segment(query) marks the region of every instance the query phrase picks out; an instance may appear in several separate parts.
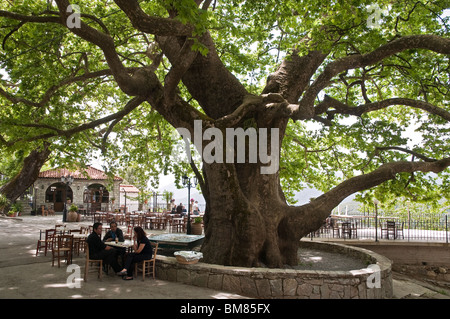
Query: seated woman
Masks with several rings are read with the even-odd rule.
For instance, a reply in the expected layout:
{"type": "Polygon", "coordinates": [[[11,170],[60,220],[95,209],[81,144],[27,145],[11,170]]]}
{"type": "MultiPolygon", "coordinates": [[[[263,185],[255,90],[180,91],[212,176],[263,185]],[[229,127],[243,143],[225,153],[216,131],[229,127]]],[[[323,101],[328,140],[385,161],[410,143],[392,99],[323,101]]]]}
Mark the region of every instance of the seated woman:
{"type": "Polygon", "coordinates": [[[137,226],[138,227],[134,227],[134,233],[137,243],[133,246],[134,252],[127,255],[124,268],[118,275],[122,275],[124,280],[133,280],[133,265],[138,262],[152,258],[152,247],[150,242],[146,236],[146,234],[141,227],[137,226]]]}

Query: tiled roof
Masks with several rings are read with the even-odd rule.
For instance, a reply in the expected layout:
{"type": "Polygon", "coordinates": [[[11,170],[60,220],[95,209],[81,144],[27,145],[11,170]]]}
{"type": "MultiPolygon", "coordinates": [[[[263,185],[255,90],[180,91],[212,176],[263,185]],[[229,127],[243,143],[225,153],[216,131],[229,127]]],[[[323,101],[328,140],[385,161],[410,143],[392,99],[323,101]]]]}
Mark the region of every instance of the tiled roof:
{"type": "MultiPolygon", "coordinates": [[[[71,175],[75,179],[83,179],[102,180],[106,180],[107,176],[104,171],[88,166],[87,169],[79,169],[75,171],[71,171],[67,169],[60,168],[44,171],[39,173],[39,178],[54,178],[59,179],[63,176],[71,175]]],[[[119,177],[115,176],[114,180],[118,181],[122,181],[123,179],[119,177]]]]}
{"type": "Polygon", "coordinates": [[[139,193],[139,189],[132,185],[125,185],[121,184],[120,187],[120,192],[124,192],[124,189],[126,193],[139,193]]]}

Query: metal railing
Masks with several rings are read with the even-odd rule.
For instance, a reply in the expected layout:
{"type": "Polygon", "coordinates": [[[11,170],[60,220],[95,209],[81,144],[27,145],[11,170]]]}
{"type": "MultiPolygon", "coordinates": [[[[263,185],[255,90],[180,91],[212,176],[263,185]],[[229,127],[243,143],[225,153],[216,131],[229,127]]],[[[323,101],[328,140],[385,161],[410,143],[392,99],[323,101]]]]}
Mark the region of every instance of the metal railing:
{"type": "Polygon", "coordinates": [[[400,217],[376,216],[358,216],[332,215],[327,219],[319,230],[312,232],[308,235],[311,239],[316,238],[374,240],[373,241],[391,239],[409,241],[415,241],[438,242],[449,243],[450,231],[448,215],[436,216],[428,216],[424,215],[404,218],[400,217]],[[395,222],[395,227],[387,227],[387,221],[395,222]]]}

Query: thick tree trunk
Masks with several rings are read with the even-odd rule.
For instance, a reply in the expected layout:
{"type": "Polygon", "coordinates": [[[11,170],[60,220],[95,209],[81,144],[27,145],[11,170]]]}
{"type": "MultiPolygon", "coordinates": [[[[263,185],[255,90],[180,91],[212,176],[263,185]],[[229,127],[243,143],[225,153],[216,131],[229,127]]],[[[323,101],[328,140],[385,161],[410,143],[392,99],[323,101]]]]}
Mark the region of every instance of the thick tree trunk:
{"type": "Polygon", "coordinates": [[[308,217],[301,209],[287,205],[279,188],[278,174],[261,175],[255,167],[247,164],[243,167],[236,169],[234,164],[212,164],[206,166],[204,172],[208,181],[208,188],[214,190],[207,195],[207,210],[205,216],[205,241],[202,248],[205,262],[211,263],[249,267],[263,266],[272,267],[280,267],[297,264],[297,253],[299,240],[311,231],[317,229],[321,224],[324,218],[308,217]]]}
{"type": "MultiPolygon", "coordinates": [[[[205,182],[203,191],[207,204],[205,216],[205,241],[202,247],[205,262],[218,264],[251,267],[259,266],[276,267],[282,267],[286,264],[294,266],[297,262],[298,240],[310,231],[312,223],[303,223],[298,221],[304,215],[299,208],[288,206],[280,187],[278,168],[273,173],[261,174],[261,168],[270,164],[250,163],[247,152],[246,163],[221,163],[203,164],[203,175],[205,182]]],[[[279,129],[277,138],[280,144],[283,138],[286,121],[280,121],[274,125],[279,129]]],[[[274,149],[270,142],[266,153],[273,155],[274,149]]],[[[277,157],[280,150],[276,147],[277,157]]],[[[271,142],[271,135],[266,139],[271,142]]],[[[239,151],[235,148],[235,155],[239,151]]],[[[259,142],[258,149],[262,146],[259,142]]],[[[319,224],[314,224],[313,229],[319,224]]]]}
{"type": "Polygon", "coordinates": [[[43,148],[34,150],[25,158],[22,169],[19,173],[0,189],[0,193],[4,194],[10,201],[12,203],[30,187],[38,177],[40,170],[44,164],[47,160],[51,152],[49,148],[50,144],[45,143],[43,148]]]}

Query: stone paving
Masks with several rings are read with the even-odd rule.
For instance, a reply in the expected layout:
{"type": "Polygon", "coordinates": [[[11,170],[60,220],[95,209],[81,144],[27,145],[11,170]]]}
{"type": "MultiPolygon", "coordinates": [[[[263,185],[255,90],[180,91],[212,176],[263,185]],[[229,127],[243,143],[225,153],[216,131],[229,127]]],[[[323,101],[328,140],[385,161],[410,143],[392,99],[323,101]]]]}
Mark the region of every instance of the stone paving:
{"type": "MultiPolygon", "coordinates": [[[[84,254],[74,257],[73,263],[81,268],[70,270],[64,263],[60,268],[51,266],[51,252],[46,257],[42,251],[36,258],[35,252],[40,229],[50,228],[57,222],[61,222],[62,217],[57,215],[45,217],[37,216],[26,216],[15,218],[0,217],[0,269],[1,273],[0,282],[0,299],[126,299],[247,299],[248,297],[212,289],[199,287],[157,279],[149,279],[144,282],[140,280],[124,281],[119,277],[112,274],[104,275],[102,281],[98,281],[95,274],[91,274],[88,283],[81,280],[67,280],[76,277],[79,269],[81,279],[84,268],[84,254]]],[[[404,278],[394,279],[394,298],[442,298],[449,299],[447,295],[440,293],[432,287],[426,287],[417,282],[411,282],[404,278]]],[[[82,225],[91,225],[92,221],[85,220],[78,223],[67,223],[69,228],[77,228],[82,225]]],[[[159,232],[150,230],[148,234],[155,234],[159,232]]]]}
{"type": "MultiPolygon", "coordinates": [[[[60,268],[51,265],[51,252],[45,256],[43,251],[36,257],[36,245],[39,238],[39,229],[44,229],[54,226],[55,222],[61,222],[61,216],[51,216],[45,217],[37,216],[24,216],[13,220],[9,218],[0,218],[0,269],[1,273],[0,282],[0,298],[25,298],[30,299],[37,298],[41,299],[54,298],[64,299],[95,298],[125,298],[134,299],[138,298],[153,299],[214,299],[219,298],[246,299],[246,297],[219,291],[166,281],[149,279],[144,282],[140,280],[124,281],[119,277],[113,274],[103,275],[102,281],[98,280],[95,273],[89,273],[89,281],[77,280],[67,280],[76,276],[76,270],[68,271],[68,267],[63,263],[60,268]],[[79,284],[80,288],[70,286],[79,284]]],[[[84,264],[84,253],[73,258],[73,265],[80,265],[80,277],[83,278],[84,264]]],[[[78,228],[82,225],[91,225],[92,221],[83,221],[79,223],[67,223],[68,228],[78,228]]]]}

